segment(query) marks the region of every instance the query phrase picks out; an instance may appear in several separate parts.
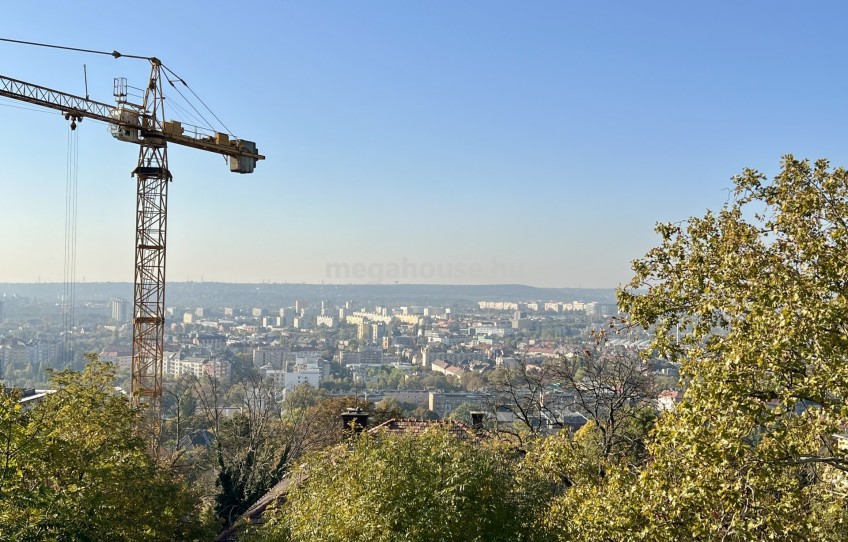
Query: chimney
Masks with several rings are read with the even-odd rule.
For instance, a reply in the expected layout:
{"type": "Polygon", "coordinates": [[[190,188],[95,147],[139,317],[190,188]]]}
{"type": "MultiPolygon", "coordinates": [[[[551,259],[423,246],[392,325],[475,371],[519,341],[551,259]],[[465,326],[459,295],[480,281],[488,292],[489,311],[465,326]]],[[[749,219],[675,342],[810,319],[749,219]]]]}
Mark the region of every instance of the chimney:
{"type": "Polygon", "coordinates": [[[483,425],[485,414],[485,412],[477,411],[470,412],[472,424],[472,428],[476,430],[481,430],[484,428],[483,425]]]}
{"type": "Polygon", "coordinates": [[[343,429],[349,431],[352,427],[355,434],[361,433],[367,425],[369,414],[358,407],[354,408],[347,408],[346,411],[341,414],[343,429]]]}

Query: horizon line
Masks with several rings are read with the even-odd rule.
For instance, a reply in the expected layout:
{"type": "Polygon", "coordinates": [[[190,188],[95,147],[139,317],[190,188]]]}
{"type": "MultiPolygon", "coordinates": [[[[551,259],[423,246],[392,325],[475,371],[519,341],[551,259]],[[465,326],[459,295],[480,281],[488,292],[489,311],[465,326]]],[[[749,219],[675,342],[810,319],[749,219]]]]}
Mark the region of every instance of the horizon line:
{"type": "MultiPolygon", "coordinates": [[[[588,287],[578,286],[539,286],[517,283],[487,283],[467,284],[445,283],[376,283],[372,282],[354,283],[300,282],[240,282],[218,281],[189,281],[166,281],[166,284],[220,284],[262,286],[314,286],[319,287],[334,286],[378,286],[393,287],[412,286],[445,287],[521,287],[543,289],[568,289],[591,290],[615,290],[621,286],[588,287]]],[[[30,286],[47,285],[64,285],[64,282],[50,281],[42,281],[38,282],[0,282],[0,286],[7,285],[26,285],[30,286]]],[[[133,281],[89,281],[85,282],[77,282],[76,285],[95,285],[100,284],[123,285],[133,285],[133,281]]]]}

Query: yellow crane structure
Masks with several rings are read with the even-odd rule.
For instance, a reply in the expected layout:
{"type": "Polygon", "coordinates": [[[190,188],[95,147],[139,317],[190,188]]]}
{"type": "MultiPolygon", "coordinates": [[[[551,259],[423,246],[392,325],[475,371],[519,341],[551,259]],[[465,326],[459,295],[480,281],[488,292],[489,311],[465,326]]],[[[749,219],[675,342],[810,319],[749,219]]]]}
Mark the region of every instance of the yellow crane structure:
{"type": "MultiPolygon", "coordinates": [[[[60,111],[73,128],[84,119],[92,119],[108,123],[112,135],[118,140],[139,145],[138,163],[132,174],[137,181],[133,326],[131,401],[135,407],[145,406],[150,415],[159,416],[162,391],[165,308],[165,277],[168,185],[173,180],[168,163],[167,148],[170,143],[220,154],[229,158],[230,172],[252,173],[258,160],[264,159],[254,142],[235,138],[228,134],[194,128],[187,131],[179,121],[166,120],[162,79],[164,66],[156,57],[133,57],[147,59],[152,67],[141,105],[129,102],[126,79],[116,78],[114,86],[115,105],[107,104],[0,75],[0,96],[60,111]]],[[[114,57],[131,56],[113,52],[114,57]]]]}

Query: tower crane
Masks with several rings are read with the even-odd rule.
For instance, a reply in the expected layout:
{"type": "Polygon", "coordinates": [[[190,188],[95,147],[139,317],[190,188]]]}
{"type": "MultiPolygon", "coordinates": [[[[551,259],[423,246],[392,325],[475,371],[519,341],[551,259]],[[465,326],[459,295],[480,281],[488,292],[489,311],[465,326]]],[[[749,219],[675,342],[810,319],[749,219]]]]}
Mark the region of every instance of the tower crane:
{"type": "MultiPolygon", "coordinates": [[[[92,119],[108,123],[112,135],[118,140],[139,145],[138,163],[132,174],[137,181],[133,326],[131,402],[136,407],[145,406],[151,415],[158,415],[162,393],[165,305],[165,274],[168,183],[173,180],[168,166],[167,145],[171,143],[220,154],[229,158],[229,171],[244,174],[253,172],[258,160],[264,159],[254,142],[230,137],[227,133],[185,129],[179,121],[165,119],[162,70],[167,68],[155,57],[133,57],[147,59],[152,67],[141,105],[128,102],[127,81],[123,78],[115,79],[113,92],[117,103],[111,105],[0,75],[0,96],[56,110],[62,113],[73,129],[84,119],[92,119]]],[[[132,56],[113,52],[112,57],[132,56]]]]}

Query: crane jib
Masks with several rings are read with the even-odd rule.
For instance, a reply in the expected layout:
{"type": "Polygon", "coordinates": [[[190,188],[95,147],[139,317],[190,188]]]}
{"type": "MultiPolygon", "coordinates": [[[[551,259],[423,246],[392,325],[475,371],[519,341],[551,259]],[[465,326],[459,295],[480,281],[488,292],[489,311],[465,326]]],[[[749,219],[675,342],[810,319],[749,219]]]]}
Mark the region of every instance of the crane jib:
{"type": "Polygon", "coordinates": [[[145,143],[145,136],[158,138],[172,143],[221,154],[231,157],[231,171],[246,173],[252,172],[257,160],[266,158],[257,152],[255,143],[246,140],[230,139],[226,134],[216,133],[214,135],[197,133],[185,135],[179,122],[173,121],[164,121],[162,129],[142,128],[149,116],[142,113],[139,106],[124,104],[116,106],[74,95],[0,75],[0,96],[56,110],[68,117],[78,120],[85,118],[101,121],[113,125],[112,134],[118,139],[139,144],[145,143]],[[128,110],[134,114],[127,116],[128,110]]]}

